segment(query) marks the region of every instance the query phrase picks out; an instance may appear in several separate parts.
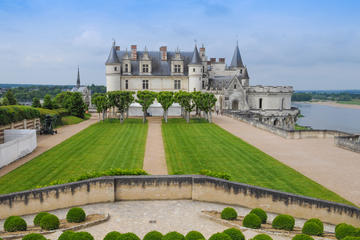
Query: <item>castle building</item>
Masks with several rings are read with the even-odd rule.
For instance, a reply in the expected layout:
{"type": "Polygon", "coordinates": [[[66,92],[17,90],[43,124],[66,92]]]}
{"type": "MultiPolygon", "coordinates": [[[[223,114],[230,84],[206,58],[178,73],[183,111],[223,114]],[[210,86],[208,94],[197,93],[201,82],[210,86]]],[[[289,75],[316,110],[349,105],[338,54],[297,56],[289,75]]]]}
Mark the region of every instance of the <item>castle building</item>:
{"type": "Polygon", "coordinates": [[[136,45],[131,45],[131,51],[123,50],[113,42],[108,58],[105,64],[106,70],[106,81],[107,91],[127,90],[132,91],[146,90],[157,91],[177,91],[181,90],[190,92],[197,91],[210,92],[214,93],[218,100],[215,108],[220,111],[226,111],[237,112],[271,125],[282,127],[288,129],[293,129],[299,111],[291,107],[291,97],[293,92],[293,88],[289,86],[250,86],[249,81],[250,79],[247,67],[243,63],[238,45],[236,44],[231,63],[228,67],[225,62],[225,58],[212,58],[208,59],[206,55],[206,50],[204,46],[198,48],[195,44],[194,51],[168,51],[166,46],[161,46],[159,51],[148,51],[146,47],[143,51],[139,51],[136,45]]]}
{"type": "Polygon", "coordinates": [[[84,103],[89,107],[91,107],[91,90],[89,90],[87,86],[81,86],[80,81],[80,75],[79,66],[78,68],[77,77],[76,86],[74,86],[71,90],[71,92],[77,92],[81,93],[84,103]]]}

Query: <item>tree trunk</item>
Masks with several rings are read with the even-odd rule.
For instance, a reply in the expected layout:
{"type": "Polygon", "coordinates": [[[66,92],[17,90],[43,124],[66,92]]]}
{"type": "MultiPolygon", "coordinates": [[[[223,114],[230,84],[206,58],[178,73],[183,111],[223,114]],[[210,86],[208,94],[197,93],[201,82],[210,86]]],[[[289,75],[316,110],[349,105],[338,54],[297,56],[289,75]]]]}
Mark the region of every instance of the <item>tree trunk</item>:
{"type": "Polygon", "coordinates": [[[120,112],[120,123],[123,123],[124,121],[124,112],[120,112]]]}
{"type": "Polygon", "coordinates": [[[99,117],[98,115],[98,120],[100,123],[101,117],[100,112],[98,112],[99,117]]]}
{"type": "Polygon", "coordinates": [[[129,108],[127,108],[126,119],[128,119],[129,113],[129,108]]]}
{"type": "Polygon", "coordinates": [[[186,112],[186,120],[188,124],[190,120],[190,112],[186,112]]]}
{"type": "Polygon", "coordinates": [[[146,121],[146,115],[147,111],[145,109],[143,112],[143,123],[147,122],[146,121]]]}
{"type": "Polygon", "coordinates": [[[105,119],[105,116],[106,112],[104,110],[103,113],[103,123],[105,119]]]}
{"type": "Polygon", "coordinates": [[[212,112],[210,110],[208,118],[209,123],[212,123],[212,112]]]}
{"type": "Polygon", "coordinates": [[[168,110],[166,110],[165,109],[164,114],[165,123],[168,123],[168,110]]]}

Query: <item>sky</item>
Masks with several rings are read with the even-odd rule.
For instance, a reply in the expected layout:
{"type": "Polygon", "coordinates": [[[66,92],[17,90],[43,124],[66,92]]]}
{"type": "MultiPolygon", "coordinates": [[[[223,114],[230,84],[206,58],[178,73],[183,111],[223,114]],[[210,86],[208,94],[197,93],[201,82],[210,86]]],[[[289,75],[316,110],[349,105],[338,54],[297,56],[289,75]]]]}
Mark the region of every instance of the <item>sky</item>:
{"type": "Polygon", "coordinates": [[[76,83],[77,68],[79,64],[82,84],[105,85],[105,64],[114,38],[122,50],[135,43],[141,51],[146,47],[151,50],[158,50],[160,46],[165,45],[171,50],[193,51],[195,39],[198,45],[205,44],[207,57],[224,57],[229,65],[237,40],[243,60],[248,69],[251,85],[279,85],[294,86],[294,90],[307,90],[360,89],[360,1],[354,0],[286,0],[282,1],[258,0],[163,0],[126,1],[116,0],[78,0],[74,1],[68,0],[0,0],[0,83],[49,84],[64,85],[76,83]]]}

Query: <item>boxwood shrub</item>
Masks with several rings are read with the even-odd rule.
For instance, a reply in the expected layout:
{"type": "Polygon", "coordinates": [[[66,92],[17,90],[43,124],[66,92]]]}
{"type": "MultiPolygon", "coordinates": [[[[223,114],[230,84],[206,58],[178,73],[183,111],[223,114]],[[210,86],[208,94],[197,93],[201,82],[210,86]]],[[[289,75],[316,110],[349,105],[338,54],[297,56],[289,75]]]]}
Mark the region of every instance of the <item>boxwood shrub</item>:
{"type": "Polygon", "coordinates": [[[77,207],[73,207],[75,208],[72,208],[67,212],[66,219],[69,222],[73,222],[77,223],[85,221],[86,217],[85,211],[81,208],[77,207]]]}
{"type": "Polygon", "coordinates": [[[314,222],[305,222],[304,226],[303,224],[302,233],[304,234],[317,236],[321,236],[323,233],[323,232],[320,225],[314,222]]]}
{"type": "Polygon", "coordinates": [[[298,234],[291,239],[293,240],[313,240],[315,239],[310,236],[306,234],[298,234]]]}
{"type": "Polygon", "coordinates": [[[163,236],[163,234],[157,231],[150,231],[152,232],[148,232],[144,237],[143,240],[161,240],[163,236]]]}
{"type": "Polygon", "coordinates": [[[46,240],[46,238],[42,235],[38,233],[31,233],[26,235],[21,239],[24,240],[46,240]]]}
{"type": "Polygon", "coordinates": [[[262,221],[262,223],[266,223],[267,219],[267,215],[265,211],[263,209],[259,208],[256,208],[252,209],[250,213],[257,214],[255,215],[259,216],[262,221]]]}
{"type": "Polygon", "coordinates": [[[212,235],[208,240],[232,240],[230,236],[224,233],[216,233],[212,235]]]}
{"type": "Polygon", "coordinates": [[[175,231],[171,232],[170,232],[166,234],[162,237],[162,240],[183,240],[186,238],[183,235],[175,231]]]}
{"type": "Polygon", "coordinates": [[[74,240],[94,240],[94,238],[90,233],[86,232],[75,232],[71,239],[74,240]]]}
{"type": "Polygon", "coordinates": [[[140,240],[140,239],[136,234],[129,232],[127,233],[121,234],[119,238],[119,240],[140,240]]]}
{"type": "Polygon", "coordinates": [[[43,217],[48,214],[50,213],[47,212],[41,212],[37,214],[34,219],[33,222],[35,226],[39,226],[40,224],[40,222],[42,218],[43,217]]]}
{"type": "Polygon", "coordinates": [[[3,226],[5,231],[9,232],[22,231],[26,231],[27,229],[27,225],[25,221],[25,220],[18,216],[9,216],[5,221],[3,226]]]}
{"type": "Polygon", "coordinates": [[[185,237],[185,240],[201,240],[201,239],[205,240],[205,237],[200,232],[196,231],[191,231],[187,233],[185,237]]]}
{"type": "Polygon", "coordinates": [[[233,228],[229,228],[225,230],[222,232],[230,236],[232,240],[245,240],[245,236],[243,234],[239,229],[233,228]]]}
{"type": "Polygon", "coordinates": [[[25,119],[29,119],[38,118],[40,117],[40,114],[39,110],[29,106],[13,105],[9,105],[11,106],[0,106],[0,125],[5,125],[9,124],[13,122],[21,121],[25,119]]]}
{"type": "Polygon", "coordinates": [[[64,231],[59,237],[58,240],[72,240],[73,236],[74,236],[75,232],[70,230],[66,230],[68,231],[64,231]]]}
{"type": "Polygon", "coordinates": [[[344,238],[342,239],[344,240],[360,240],[360,237],[352,236],[348,236],[344,238]]]}
{"type": "Polygon", "coordinates": [[[230,207],[227,207],[223,209],[221,213],[221,218],[227,220],[235,220],[237,217],[237,213],[235,209],[230,207]]]}
{"type": "Polygon", "coordinates": [[[269,235],[265,234],[260,234],[256,235],[256,236],[251,239],[253,240],[273,240],[269,235]]]}
{"type": "Polygon", "coordinates": [[[284,214],[283,214],[276,216],[272,223],[272,227],[276,229],[281,229],[291,231],[293,230],[295,224],[295,220],[292,216],[284,214]]]}
{"type": "Polygon", "coordinates": [[[201,175],[208,176],[212,177],[219,178],[227,180],[230,180],[231,178],[230,174],[223,172],[218,172],[210,170],[204,169],[202,170],[200,170],[199,174],[201,175]]]}
{"type": "Polygon", "coordinates": [[[356,232],[356,228],[351,225],[343,223],[337,226],[335,230],[335,235],[338,240],[342,239],[348,236],[354,236],[356,232]]]}
{"type": "Polygon", "coordinates": [[[103,240],[116,240],[120,239],[121,233],[120,233],[116,231],[112,231],[112,232],[107,233],[103,240]]]}
{"type": "Polygon", "coordinates": [[[262,222],[260,217],[255,214],[251,213],[247,214],[243,220],[243,224],[241,224],[245,227],[256,229],[260,228],[262,222]]]}
{"type": "Polygon", "coordinates": [[[58,217],[52,214],[46,214],[46,215],[42,217],[40,223],[40,227],[45,230],[51,230],[58,229],[60,225],[60,221],[59,221],[58,217]]]}

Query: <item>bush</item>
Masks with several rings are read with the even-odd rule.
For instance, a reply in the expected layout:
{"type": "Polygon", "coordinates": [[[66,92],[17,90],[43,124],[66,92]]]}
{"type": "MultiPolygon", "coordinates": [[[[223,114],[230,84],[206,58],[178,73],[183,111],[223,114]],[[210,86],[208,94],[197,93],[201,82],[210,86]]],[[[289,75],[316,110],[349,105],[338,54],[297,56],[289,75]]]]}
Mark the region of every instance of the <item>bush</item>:
{"type": "Polygon", "coordinates": [[[302,229],[302,233],[305,234],[317,236],[321,236],[323,232],[321,228],[317,223],[313,222],[306,222],[303,227],[302,229]]]}
{"type": "Polygon", "coordinates": [[[34,219],[33,222],[35,226],[39,226],[40,224],[40,222],[42,218],[43,217],[48,214],[50,213],[45,212],[41,212],[37,214],[34,219]]]}
{"type": "Polygon", "coordinates": [[[311,236],[304,234],[298,234],[291,239],[293,240],[314,240],[311,236]]]}
{"type": "Polygon", "coordinates": [[[64,231],[59,237],[58,240],[72,240],[73,236],[74,236],[75,232],[70,230],[66,230],[68,231],[64,231]]]}
{"type": "Polygon", "coordinates": [[[175,231],[171,232],[170,232],[163,236],[162,239],[163,240],[183,240],[186,238],[183,235],[175,231]]]}
{"type": "Polygon", "coordinates": [[[117,239],[122,240],[140,240],[140,239],[136,234],[129,232],[127,233],[119,235],[121,236],[117,239]]]}
{"type": "Polygon", "coordinates": [[[196,231],[191,231],[187,233],[185,237],[185,240],[201,240],[201,239],[205,240],[205,238],[200,232],[196,231]]]}
{"type": "Polygon", "coordinates": [[[48,214],[44,216],[41,219],[40,223],[40,227],[45,230],[51,230],[58,229],[60,225],[60,221],[59,221],[58,217],[52,214],[48,214]]]}
{"type": "Polygon", "coordinates": [[[293,230],[295,224],[295,220],[292,216],[284,214],[283,214],[276,216],[272,223],[272,227],[276,229],[281,229],[291,231],[293,230]]]}
{"type": "Polygon", "coordinates": [[[77,223],[85,221],[86,217],[85,211],[81,208],[75,207],[69,210],[66,216],[66,220],[69,222],[73,222],[77,223]]]}
{"type": "Polygon", "coordinates": [[[229,228],[225,230],[222,232],[230,236],[232,240],[245,240],[245,236],[243,234],[239,229],[233,228],[229,228]]]}
{"type": "Polygon", "coordinates": [[[260,217],[255,214],[249,213],[251,214],[246,215],[243,221],[243,226],[246,227],[256,229],[260,228],[261,226],[262,221],[261,221],[260,217]]]}
{"type": "Polygon", "coordinates": [[[26,235],[21,239],[24,240],[46,240],[46,238],[42,235],[38,233],[31,233],[26,235]]]}
{"type": "Polygon", "coordinates": [[[107,233],[103,240],[116,240],[120,239],[121,233],[120,233],[116,231],[112,231],[112,232],[107,233]]]}
{"type": "Polygon", "coordinates": [[[313,222],[317,224],[320,228],[322,233],[323,233],[324,229],[324,227],[323,223],[320,219],[316,218],[312,218],[306,221],[307,222],[313,222]]]}
{"type": "Polygon", "coordinates": [[[200,170],[199,174],[202,175],[218,178],[224,179],[226,180],[230,180],[231,178],[231,177],[228,173],[222,172],[218,172],[205,169],[201,170],[200,170]]]}
{"type": "Polygon", "coordinates": [[[230,207],[227,207],[223,209],[221,213],[221,218],[227,220],[233,220],[237,218],[237,213],[235,209],[230,207]]]}
{"type": "Polygon", "coordinates": [[[86,232],[75,232],[73,236],[72,235],[72,240],[94,240],[94,238],[90,233],[86,232]]]}
{"type": "Polygon", "coordinates": [[[8,232],[22,231],[26,231],[27,229],[27,225],[25,221],[25,220],[18,216],[11,216],[7,218],[4,223],[4,230],[8,232]]]}
{"type": "Polygon", "coordinates": [[[360,228],[356,228],[354,235],[356,237],[360,237],[360,228]]]}
{"type": "Polygon", "coordinates": [[[161,240],[163,236],[160,232],[156,231],[150,231],[152,232],[148,232],[144,237],[143,240],[161,240]]]}
{"type": "Polygon", "coordinates": [[[360,237],[352,236],[348,236],[344,238],[342,239],[344,240],[360,240],[360,237]]]}
{"type": "Polygon", "coordinates": [[[339,224],[336,228],[335,233],[336,238],[340,240],[348,236],[354,236],[356,232],[356,228],[351,225],[342,223],[343,224],[339,224]]]}
{"type": "Polygon", "coordinates": [[[259,208],[254,208],[256,209],[252,209],[250,213],[255,214],[260,217],[260,218],[262,221],[262,223],[266,223],[267,219],[267,215],[265,211],[263,209],[259,208]]]}
{"type": "Polygon", "coordinates": [[[0,106],[0,125],[5,125],[9,124],[13,122],[21,121],[25,119],[32,119],[40,117],[40,113],[37,109],[27,106],[16,105],[13,105],[9,106],[0,106]]]}
{"type": "Polygon", "coordinates": [[[260,234],[256,235],[253,239],[252,237],[252,240],[273,240],[269,235],[265,234],[260,234]]]}
{"type": "Polygon", "coordinates": [[[216,233],[212,235],[209,239],[210,240],[232,240],[230,236],[224,233],[216,233]]]}

